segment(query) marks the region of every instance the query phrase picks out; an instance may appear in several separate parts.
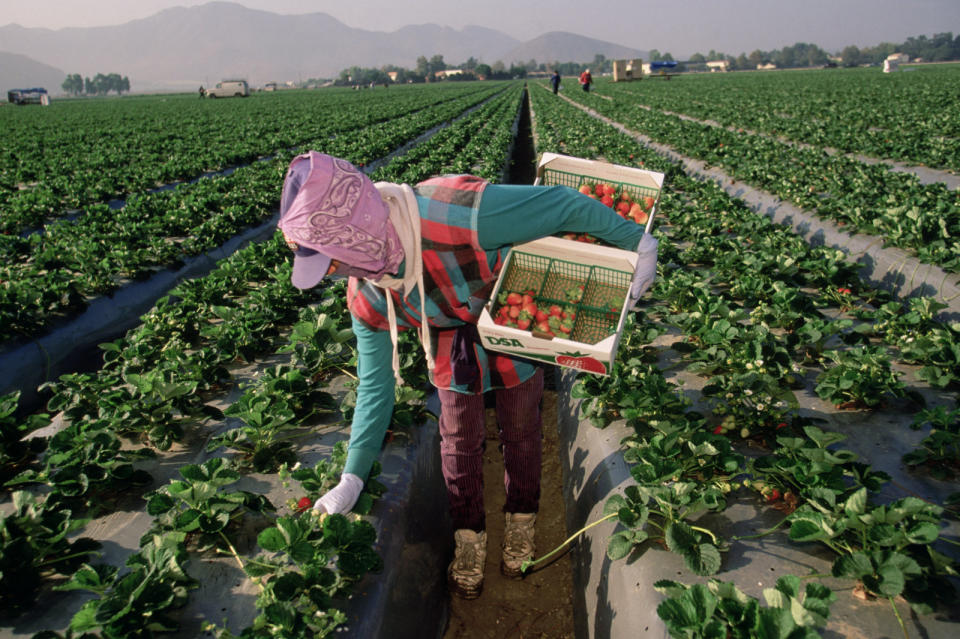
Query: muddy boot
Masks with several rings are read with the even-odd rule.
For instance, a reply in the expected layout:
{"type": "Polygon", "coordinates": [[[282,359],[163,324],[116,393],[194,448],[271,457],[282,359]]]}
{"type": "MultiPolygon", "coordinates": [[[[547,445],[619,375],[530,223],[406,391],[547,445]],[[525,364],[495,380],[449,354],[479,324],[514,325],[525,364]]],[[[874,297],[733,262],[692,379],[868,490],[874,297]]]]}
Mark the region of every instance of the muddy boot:
{"type": "Polygon", "coordinates": [[[479,597],[483,584],[483,571],[486,558],[486,552],[487,536],[485,531],[479,533],[469,529],[460,529],[455,532],[455,556],[448,569],[448,581],[451,592],[465,599],[473,599],[479,597]]]}
{"type": "Polygon", "coordinates": [[[523,578],[522,566],[525,561],[532,560],[535,552],[534,535],[534,527],[537,513],[506,513],[501,571],[503,575],[515,579],[523,578]]]}

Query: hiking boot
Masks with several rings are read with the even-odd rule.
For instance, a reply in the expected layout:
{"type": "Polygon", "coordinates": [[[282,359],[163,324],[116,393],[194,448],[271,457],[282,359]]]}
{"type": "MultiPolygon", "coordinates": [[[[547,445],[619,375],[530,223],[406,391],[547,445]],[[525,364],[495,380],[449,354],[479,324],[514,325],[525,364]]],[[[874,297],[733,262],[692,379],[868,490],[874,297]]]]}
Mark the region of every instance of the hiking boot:
{"type": "Polygon", "coordinates": [[[486,552],[487,536],[485,531],[478,532],[468,529],[460,529],[455,532],[455,556],[448,569],[448,581],[450,589],[456,595],[465,599],[473,599],[479,597],[483,584],[483,571],[486,558],[486,552]]]}
{"type": "Polygon", "coordinates": [[[503,575],[515,579],[523,578],[522,566],[525,561],[532,560],[535,552],[534,535],[534,527],[537,513],[505,513],[505,525],[501,571],[503,575]]]}

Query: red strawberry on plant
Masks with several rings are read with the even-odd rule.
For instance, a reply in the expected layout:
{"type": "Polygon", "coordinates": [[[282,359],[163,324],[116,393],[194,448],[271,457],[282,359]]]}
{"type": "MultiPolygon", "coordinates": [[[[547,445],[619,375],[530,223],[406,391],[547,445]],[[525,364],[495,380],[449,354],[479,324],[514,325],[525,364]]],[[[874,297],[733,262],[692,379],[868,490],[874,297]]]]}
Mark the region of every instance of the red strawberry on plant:
{"type": "Polygon", "coordinates": [[[313,500],[306,496],[299,498],[297,503],[296,510],[299,514],[311,508],[313,504],[313,500]]]}

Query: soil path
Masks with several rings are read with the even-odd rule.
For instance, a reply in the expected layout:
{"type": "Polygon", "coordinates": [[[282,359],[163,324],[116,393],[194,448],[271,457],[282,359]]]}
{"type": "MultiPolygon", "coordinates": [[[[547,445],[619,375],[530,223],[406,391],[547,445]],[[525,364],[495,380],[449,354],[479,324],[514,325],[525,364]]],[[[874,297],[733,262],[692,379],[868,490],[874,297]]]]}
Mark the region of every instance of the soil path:
{"type": "MultiPolygon", "coordinates": [[[[488,548],[484,588],[480,597],[472,601],[451,597],[449,623],[443,639],[570,639],[574,636],[572,574],[569,558],[566,551],[548,564],[539,566],[522,580],[512,580],[501,575],[499,569],[504,523],[502,509],[505,499],[503,484],[503,461],[498,445],[495,415],[492,409],[487,410],[487,438],[484,462],[485,499],[487,514],[488,548]]],[[[548,553],[567,538],[558,447],[557,410],[556,392],[548,388],[544,393],[542,412],[544,431],[541,501],[536,530],[537,557],[548,553]]],[[[548,385],[552,373],[547,371],[548,385]]]]}

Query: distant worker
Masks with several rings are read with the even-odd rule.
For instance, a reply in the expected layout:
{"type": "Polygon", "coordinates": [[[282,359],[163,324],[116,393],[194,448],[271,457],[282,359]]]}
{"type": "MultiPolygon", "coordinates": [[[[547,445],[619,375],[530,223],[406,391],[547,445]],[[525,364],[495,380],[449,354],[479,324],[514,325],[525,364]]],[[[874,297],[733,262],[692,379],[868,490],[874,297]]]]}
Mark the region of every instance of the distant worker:
{"type": "Polygon", "coordinates": [[[560,88],[561,77],[558,71],[555,70],[550,80],[553,90],[554,95],[558,94],[559,86],[560,88]]]}
{"type": "Polygon", "coordinates": [[[201,99],[205,97],[205,90],[203,86],[201,85],[199,88],[198,93],[199,91],[199,98],[201,98],[201,99]]]}
{"type": "Polygon", "coordinates": [[[581,74],[579,78],[579,81],[584,92],[589,92],[592,81],[592,77],[589,69],[585,69],[581,74]]]}

